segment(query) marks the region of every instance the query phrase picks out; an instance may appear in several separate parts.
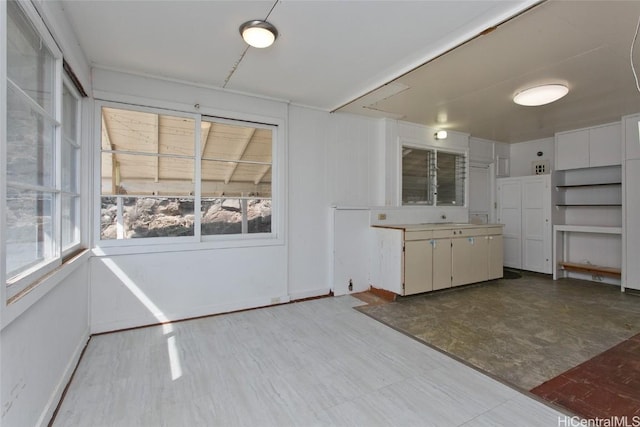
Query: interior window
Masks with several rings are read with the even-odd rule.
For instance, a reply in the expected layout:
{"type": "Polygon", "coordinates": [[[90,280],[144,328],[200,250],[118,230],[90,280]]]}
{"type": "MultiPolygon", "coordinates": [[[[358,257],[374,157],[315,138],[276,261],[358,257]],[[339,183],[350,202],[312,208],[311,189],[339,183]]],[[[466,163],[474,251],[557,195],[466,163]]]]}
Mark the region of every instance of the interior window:
{"type": "Polygon", "coordinates": [[[425,149],[408,146],[402,146],[402,205],[450,206],[464,206],[465,196],[466,166],[466,159],[464,154],[454,153],[433,149],[425,149]]]}

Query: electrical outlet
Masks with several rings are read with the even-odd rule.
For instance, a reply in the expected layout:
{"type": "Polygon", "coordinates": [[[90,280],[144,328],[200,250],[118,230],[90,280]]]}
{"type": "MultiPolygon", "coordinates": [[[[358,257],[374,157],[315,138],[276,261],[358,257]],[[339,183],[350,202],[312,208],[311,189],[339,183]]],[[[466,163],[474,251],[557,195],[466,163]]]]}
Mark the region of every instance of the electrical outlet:
{"type": "Polygon", "coordinates": [[[387,217],[386,213],[379,213],[377,216],[378,220],[386,220],[387,218],[387,217]]]}

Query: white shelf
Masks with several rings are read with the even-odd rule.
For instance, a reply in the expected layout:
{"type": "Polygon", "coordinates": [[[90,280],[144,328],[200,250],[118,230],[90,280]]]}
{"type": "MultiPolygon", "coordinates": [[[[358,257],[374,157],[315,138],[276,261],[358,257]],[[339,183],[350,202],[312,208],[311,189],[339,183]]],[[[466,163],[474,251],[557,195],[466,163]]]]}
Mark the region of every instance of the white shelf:
{"type": "MultiPolygon", "coordinates": [[[[567,233],[590,233],[595,234],[618,235],[622,236],[622,227],[606,226],[571,225],[562,224],[553,226],[553,278],[555,281],[559,277],[566,277],[566,269],[560,268],[560,264],[573,264],[567,260],[566,245],[566,237],[567,233]]],[[[612,270],[612,267],[599,267],[594,265],[589,267],[595,270],[601,269],[612,270]]],[[[575,270],[572,267],[567,270],[575,270]]]]}
{"type": "Polygon", "coordinates": [[[595,226],[571,225],[554,225],[554,232],[572,232],[593,233],[610,234],[622,234],[622,227],[595,226]]]}

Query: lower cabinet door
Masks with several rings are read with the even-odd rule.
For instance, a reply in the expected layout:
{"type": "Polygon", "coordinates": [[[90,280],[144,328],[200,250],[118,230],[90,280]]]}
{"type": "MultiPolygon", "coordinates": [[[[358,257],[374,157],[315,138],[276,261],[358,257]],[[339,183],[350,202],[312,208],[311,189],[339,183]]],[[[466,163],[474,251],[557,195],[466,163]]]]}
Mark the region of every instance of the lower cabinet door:
{"type": "Polygon", "coordinates": [[[472,237],[452,238],[451,257],[452,255],[452,286],[458,286],[474,282],[474,278],[475,274],[472,260],[474,247],[472,237]]]}
{"type": "Polygon", "coordinates": [[[429,240],[419,240],[415,241],[405,241],[404,264],[404,295],[409,295],[433,290],[432,283],[432,247],[429,240]]]}
{"type": "Polygon", "coordinates": [[[500,235],[489,235],[488,238],[488,253],[489,259],[488,264],[489,276],[488,278],[489,280],[503,277],[503,237],[500,235]]]}
{"type": "Polygon", "coordinates": [[[444,238],[442,239],[435,239],[430,241],[433,252],[433,290],[445,289],[451,287],[452,265],[451,239],[444,238]]]}

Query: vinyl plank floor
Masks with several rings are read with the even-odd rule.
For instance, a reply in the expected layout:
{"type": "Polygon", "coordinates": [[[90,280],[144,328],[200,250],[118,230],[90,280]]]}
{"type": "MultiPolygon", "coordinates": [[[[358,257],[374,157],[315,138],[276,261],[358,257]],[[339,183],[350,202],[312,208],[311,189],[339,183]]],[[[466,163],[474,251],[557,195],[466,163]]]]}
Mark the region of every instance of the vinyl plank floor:
{"type": "Polygon", "coordinates": [[[554,426],[563,414],[353,309],[363,302],[349,296],[314,300],[102,335],[92,337],[53,423],[55,427],[82,426],[413,426],[498,425],[505,419],[518,426],[537,425],[544,419],[554,426]]]}

